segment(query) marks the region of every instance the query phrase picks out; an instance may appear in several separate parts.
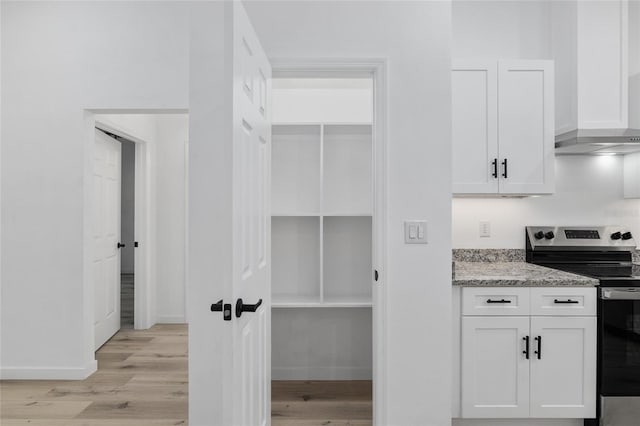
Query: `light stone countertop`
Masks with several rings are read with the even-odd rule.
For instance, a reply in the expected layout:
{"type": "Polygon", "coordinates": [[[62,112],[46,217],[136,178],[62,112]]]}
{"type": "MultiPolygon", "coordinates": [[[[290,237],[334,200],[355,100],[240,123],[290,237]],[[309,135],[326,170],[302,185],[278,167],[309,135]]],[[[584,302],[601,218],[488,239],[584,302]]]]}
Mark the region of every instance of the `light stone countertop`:
{"type": "Polygon", "coordinates": [[[564,286],[598,286],[599,280],[524,262],[465,262],[455,261],[453,267],[453,285],[458,286],[512,286],[535,287],[564,286]]]}

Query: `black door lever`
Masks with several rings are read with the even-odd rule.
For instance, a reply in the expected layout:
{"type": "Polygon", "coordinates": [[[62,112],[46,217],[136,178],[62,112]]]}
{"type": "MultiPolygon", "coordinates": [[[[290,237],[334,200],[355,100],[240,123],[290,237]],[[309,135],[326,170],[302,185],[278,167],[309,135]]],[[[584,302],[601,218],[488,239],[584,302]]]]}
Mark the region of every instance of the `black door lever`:
{"type": "Polygon", "coordinates": [[[243,312],[256,312],[256,310],[260,307],[262,303],[262,299],[259,299],[259,300],[256,304],[252,305],[248,304],[244,304],[242,299],[240,298],[237,300],[235,312],[237,318],[240,318],[243,312]]]}
{"type": "Polygon", "coordinates": [[[117,247],[118,249],[126,247],[126,245],[122,243],[118,242],[117,245],[117,247]]]}

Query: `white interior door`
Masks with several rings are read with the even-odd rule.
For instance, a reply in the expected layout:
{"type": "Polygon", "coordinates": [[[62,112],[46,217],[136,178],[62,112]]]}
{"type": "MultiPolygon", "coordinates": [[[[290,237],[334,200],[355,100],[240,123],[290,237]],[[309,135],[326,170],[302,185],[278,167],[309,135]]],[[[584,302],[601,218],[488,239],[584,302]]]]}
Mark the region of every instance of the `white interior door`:
{"type": "Polygon", "coordinates": [[[96,129],[95,133],[94,162],[93,249],[92,277],[94,285],[94,312],[95,350],[101,346],[119,330],[120,326],[120,251],[118,246],[120,237],[121,172],[121,143],[96,129]]]}
{"type": "Polygon", "coordinates": [[[241,3],[233,2],[234,13],[233,70],[233,95],[234,99],[233,118],[233,274],[233,358],[238,361],[234,366],[233,400],[234,406],[233,418],[228,424],[249,426],[270,424],[270,385],[271,371],[270,360],[271,344],[270,321],[271,290],[270,285],[270,144],[271,134],[270,111],[270,96],[271,67],[241,3]],[[248,312],[239,312],[240,301],[250,306],[248,312]]]}

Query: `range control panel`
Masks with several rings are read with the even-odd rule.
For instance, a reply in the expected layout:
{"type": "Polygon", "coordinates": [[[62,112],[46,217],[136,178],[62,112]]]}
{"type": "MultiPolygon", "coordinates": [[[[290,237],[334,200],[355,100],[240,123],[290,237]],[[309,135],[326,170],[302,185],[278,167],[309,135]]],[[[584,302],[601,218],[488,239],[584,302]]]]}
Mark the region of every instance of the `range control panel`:
{"type": "Polygon", "coordinates": [[[587,249],[616,250],[631,250],[635,249],[636,245],[634,238],[630,230],[621,226],[597,226],[569,227],[547,226],[527,226],[525,233],[528,247],[534,250],[537,248],[565,250],[569,249],[578,250],[587,249]]]}

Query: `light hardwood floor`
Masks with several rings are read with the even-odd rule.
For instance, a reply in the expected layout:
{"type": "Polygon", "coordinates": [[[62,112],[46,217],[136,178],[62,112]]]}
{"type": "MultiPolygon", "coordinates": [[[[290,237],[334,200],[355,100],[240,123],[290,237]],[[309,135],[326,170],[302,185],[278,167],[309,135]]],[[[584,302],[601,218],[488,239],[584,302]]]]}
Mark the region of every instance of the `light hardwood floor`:
{"type": "MultiPolygon", "coordinates": [[[[98,371],[84,381],[0,381],[0,425],[5,426],[29,425],[34,426],[166,426],[187,425],[187,330],[185,325],[157,325],[146,331],[121,330],[97,352],[98,371]]],[[[335,382],[272,382],[272,426],[371,426],[371,381],[335,382]]]]}

